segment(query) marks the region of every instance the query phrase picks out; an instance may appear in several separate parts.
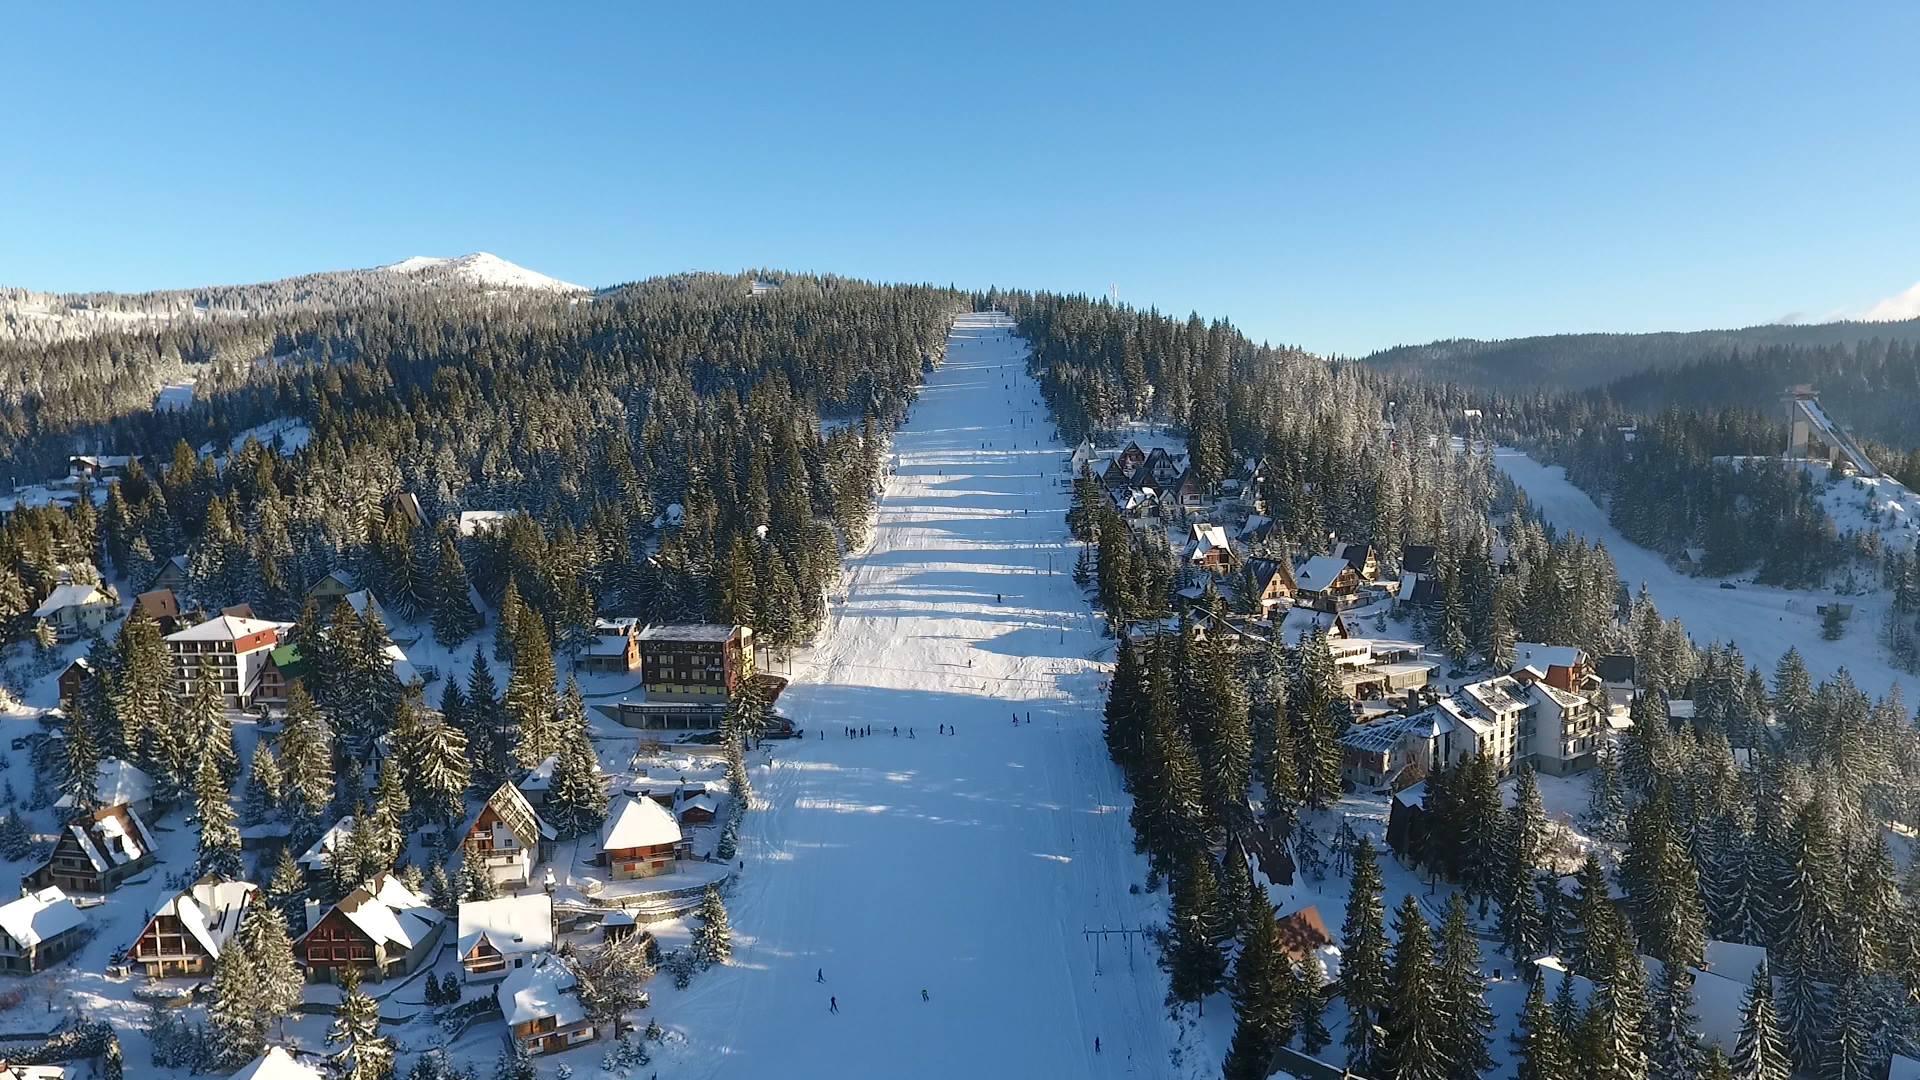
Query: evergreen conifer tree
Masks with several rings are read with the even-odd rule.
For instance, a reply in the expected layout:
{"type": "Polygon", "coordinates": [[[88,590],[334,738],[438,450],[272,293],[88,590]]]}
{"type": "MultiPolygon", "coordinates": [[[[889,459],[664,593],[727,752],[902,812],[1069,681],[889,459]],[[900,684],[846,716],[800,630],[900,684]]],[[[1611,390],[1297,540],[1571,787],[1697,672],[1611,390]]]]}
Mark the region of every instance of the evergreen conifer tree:
{"type": "Polygon", "coordinates": [[[1341,990],[1349,1016],[1345,1042],[1347,1068],[1363,1074],[1374,1068],[1381,1055],[1380,1017],[1388,1003],[1389,987],[1384,908],[1382,898],[1384,888],[1371,839],[1364,834],[1355,848],[1349,896],[1340,938],[1344,944],[1340,976],[1341,990]]]}
{"type": "Polygon", "coordinates": [[[1440,999],[1448,1021],[1442,1028],[1442,1050],[1448,1075],[1459,1080],[1472,1080],[1491,1070],[1493,1063],[1489,1050],[1492,1038],[1493,1015],[1486,1002],[1486,978],[1481,969],[1481,957],[1478,940],[1469,924],[1465,898],[1460,892],[1452,896],[1441,934],[1441,952],[1437,974],[1440,999]]]}
{"type": "Polygon", "coordinates": [[[1416,896],[1407,894],[1395,914],[1396,943],[1393,952],[1386,1028],[1376,1069],[1382,1076],[1400,1080],[1443,1080],[1454,1065],[1446,1056],[1448,1007],[1433,958],[1432,939],[1416,896]]]}
{"type": "Polygon", "coordinates": [[[1730,1063],[1732,1080],[1788,1080],[1792,1067],[1774,1008],[1772,978],[1767,965],[1763,963],[1756,967],[1742,1007],[1739,1038],[1730,1063]]]}
{"type": "Polygon", "coordinates": [[[236,879],[242,872],[241,845],[229,792],[222,781],[217,764],[212,758],[204,758],[201,764],[195,784],[197,818],[199,823],[198,868],[201,873],[215,873],[236,879]]]}
{"type": "Polygon", "coordinates": [[[353,968],[344,968],[342,978],[343,999],[326,1037],[327,1044],[339,1046],[331,1059],[339,1080],[388,1080],[394,1068],[394,1051],[391,1042],[380,1035],[379,1004],[361,989],[360,980],[353,968]]]}
{"type": "Polygon", "coordinates": [[[695,960],[703,969],[718,964],[724,964],[730,959],[732,947],[731,934],[726,908],[716,885],[708,885],[697,913],[698,922],[694,929],[691,944],[695,960]]]}

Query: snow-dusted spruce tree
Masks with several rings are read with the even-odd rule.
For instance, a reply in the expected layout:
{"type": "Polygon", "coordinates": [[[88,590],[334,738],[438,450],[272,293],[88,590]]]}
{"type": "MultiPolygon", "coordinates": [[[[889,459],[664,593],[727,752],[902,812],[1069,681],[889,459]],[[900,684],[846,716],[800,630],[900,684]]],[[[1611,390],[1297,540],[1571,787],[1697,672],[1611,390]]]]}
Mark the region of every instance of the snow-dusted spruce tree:
{"type": "Polygon", "coordinates": [[[697,913],[698,922],[693,931],[691,946],[695,959],[703,969],[717,964],[724,964],[730,959],[732,949],[731,934],[727,911],[717,885],[708,885],[697,913]]]}
{"type": "Polygon", "coordinates": [[[1740,1034],[1730,1065],[1733,1080],[1788,1080],[1792,1067],[1774,1008],[1772,978],[1768,964],[1762,963],[1756,967],[1742,1006],[1740,1034]]]}
{"type": "Polygon", "coordinates": [[[1348,1069],[1363,1074],[1373,1069],[1380,1056],[1381,1041],[1380,1017],[1388,1002],[1389,987],[1382,877],[1370,837],[1363,835],[1355,850],[1349,896],[1341,936],[1344,945],[1339,986],[1350,1018],[1344,1042],[1348,1069]]]}
{"type": "Polygon", "coordinates": [[[295,681],[289,689],[287,711],[277,747],[284,777],[287,819],[294,828],[296,837],[317,836],[330,822],[326,818],[335,794],[333,732],[301,681],[295,681]]]}
{"type": "Polygon", "coordinates": [[[256,744],[249,768],[247,785],[242,798],[241,819],[249,825],[263,824],[272,820],[279,811],[283,796],[284,778],[277,759],[267,741],[263,739],[256,744]]]}
{"type": "Polygon", "coordinates": [[[1278,946],[1273,908],[1264,895],[1257,893],[1248,898],[1241,940],[1241,949],[1235,964],[1232,991],[1236,1021],[1233,1039],[1222,1068],[1226,1080],[1263,1080],[1269,1071],[1275,1050],[1290,1041],[1295,1027],[1294,985],[1287,956],[1278,946]]]}
{"type": "Polygon", "coordinates": [[[1517,1080],[1572,1080],[1575,1072],[1570,1061],[1565,1038],[1547,1003],[1545,991],[1545,976],[1532,981],[1513,1041],[1518,1060],[1517,1080]]]}
{"type": "Polygon", "coordinates": [[[514,766],[524,770],[535,767],[554,750],[554,717],[556,706],[556,675],[546,629],[536,613],[522,604],[514,635],[513,661],[502,705],[505,714],[518,730],[518,740],[513,749],[514,766]]]}
{"type": "Polygon", "coordinates": [[[409,798],[418,819],[446,827],[460,821],[465,811],[465,796],[471,782],[467,738],[459,728],[429,717],[410,694],[401,703],[391,736],[394,756],[403,764],[409,798]]]}
{"type": "Polygon", "coordinates": [[[444,647],[451,648],[466,640],[482,625],[482,618],[473,606],[470,595],[470,581],[465,567],[450,537],[440,540],[433,576],[432,622],[436,641],[444,647]]]}
{"type": "Polygon", "coordinates": [[[279,1022],[295,1012],[303,1001],[304,975],[296,960],[287,922],[280,910],[262,902],[249,910],[240,928],[238,939],[250,965],[255,982],[255,1004],[263,1024],[279,1022]]]}
{"type": "Polygon", "coordinates": [[[230,946],[224,949],[215,964],[212,982],[212,1001],[207,1010],[208,1027],[215,1061],[225,1068],[234,1068],[258,1056],[264,1043],[267,1024],[259,1003],[260,996],[254,968],[244,948],[230,946]]]}
{"type": "Polygon", "coordinates": [[[1692,977],[1688,968],[1678,963],[1667,963],[1649,1001],[1650,1048],[1649,1053],[1650,1076],[1655,1080],[1694,1080],[1704,1062],[1694,1037],[1698,1024],[1692,991],[1692,977]]]}
{"type": "Polygon", "coordinates": [[[1434,963],[1431,936],[1415,894],[1406,894],[1395,916],[1396,941],[1393,954],[1385,1032],[1375,1069],[1395,1080],[1445,1080],[1453,1063],[1447,1057],[1448,1004],[1434,963]]]}
{"type": "Polygon", "coordinates": [[[351,968],[345,968],[342,977],[343,1000],[326,1037],[327,1044],[340,1047],[331,1058],[338,1080],[388,1080],[394,1067],[394,1050],[390,1041],[380,1035],[379,1004],[361,989],[359,978],[351,968]]]}
{"type": "Polygon", "coordinates": [[[1170,974],[1170,993],[1175,1001],[1203,1004],[1204,998],[1218,989],[1225,971],[1225,959],[1216,935],[1217,927],[1221,924],[1217,884],[1210,858],[1202,848],[1191,851],[1181,871],[1173,876],[1172,899],[1172,923],[1163,962],[1170,974]]]}
{"type": "Polygon", "coordinates": [[[98,803],[98,776],[97,767],[101,759],[99,747],[90,726],[84,723],[70,724],[69,736],[64,742],[64,765],[61,778],[61,792],[72,798],[76,810],[87,810],[98,803]]]}
{"type": "Polygon", "coordinates": [[[1486,978],[1481,969],[1481,955],[1477,938],[1470,925],[1464,896],[1457,892],[1452,896],[1440,937],[1441,951],[1437,972],[1439,993],[1448,1022],[1442,1027],[1442,1043],[1448,1076],[1458,1080],[1471,1080],[1485,1074],[1494,1065],[1488,1049],[1492,1041],[1493,1015],[1485,1001],[1486,978]]]}
{"type": "Polygon", "coordinates": [[[563,838],[582,836],[596,828],[605,818],[608,804],[606,784],[588,726],[586,713],[577,682],[571,680],[557,717],[558,748],[551,786],[543,813],[563,838]]]}
{"type": "Polygon", "coordinates": [[[207,758],[202,761],[196,780],[195,790],[199,835],[197,867],[200,873],[216,873],[236,879],[242,872],[241,844],[230,796],[214,759],[207,758]]]}

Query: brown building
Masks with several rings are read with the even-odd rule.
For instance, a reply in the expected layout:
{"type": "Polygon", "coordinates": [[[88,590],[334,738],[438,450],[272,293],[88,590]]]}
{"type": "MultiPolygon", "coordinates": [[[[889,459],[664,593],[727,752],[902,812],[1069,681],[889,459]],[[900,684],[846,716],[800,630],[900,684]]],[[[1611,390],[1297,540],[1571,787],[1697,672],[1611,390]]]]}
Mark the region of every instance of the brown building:
{"type": "Polygon", "coordinates": [[[467,829],[463,841],[467,858],[477,865],[485,866],[496,883],[527,883],[531,878],[533,865],[545,857],[547,848],[555,837],[555,831],[539,817],[521,791],[512,782],[503,782],[489,797],[467,829]]]}
{"type": "Polygon", "coordinates": [[[381,873],[353,891],[316,919],[312,917],[317,904],[309,909],[309,929],[295,943],[296,954],[306,966],[309,981],[337,981],[340,971],[351,966],[373,980],[412,974],[435,955],[446,916],[405,886],[394,874],[381,873]]]}
{"type": "Polygon", "coordinates": [[[66,824],[47,862],[26,876],[22,886],[31,891],[53,886],[67,893],[105,894],[114,891],[122,882],[156,863],[155,844],[144,822],[131,806],[122,803],[85,813],[66,824]]]}
{"type": "Polygon", "coordinates": [[[58,678],[59,697],[63,707],[71,711],[76,701],[96,680],[96,673],[92,662],[89,657],[82,656],[75,659],[64,669],[58,678]]]}
{"type": "Polygon", "coordinates": [[[596,621],[594,634],[579,662],[580,670],[599,673],[627,673],[641,666],[637,620],[629,617],[616,619],[600,619],[596,621]]]}
{"type": "Polygon", "coordinates": [[[753,632],[749,627],[712,624],[683,624],[644,628],[637,637],[642,669],[642,682],[649,701],[707,703],[729,702],[747,668],[753,663],[753,632]]]}
{"type": "Polygon", "coordinates": [[[149,919],[132,948],[132,961],[151,977],[160,978],[187,975],[202,975],[211,971],[221,952],[237,931],[258,892],[256,885],[209,874],[169,900],[149,919]]]}
{"type": "Polygon", "coordinates": [[[676,859],[691,849],[671,813],[649,798],[623,797],[614,804],[600,830],[601,845],[610,877],[622,880],[652,876],[672,870],[676,859]]]}
{"type": "Polygon", "coordinates": [[[575,977],[557,960],[545,958],[540,962],[511,971],[496,989],[496,999],[514,1040],[531,1055],[541,1055],[560,1051],[593,1040],[597,1033],[578,997],[575,977]]]}
{"type": "Polygon", "coordinates": [[[157,588],[140,594],[135,597],[134,607],[156,623],[163,635],[175,632],[179,627],[181,620],[181,610],[177,594],[170,588],[157,588]]]}

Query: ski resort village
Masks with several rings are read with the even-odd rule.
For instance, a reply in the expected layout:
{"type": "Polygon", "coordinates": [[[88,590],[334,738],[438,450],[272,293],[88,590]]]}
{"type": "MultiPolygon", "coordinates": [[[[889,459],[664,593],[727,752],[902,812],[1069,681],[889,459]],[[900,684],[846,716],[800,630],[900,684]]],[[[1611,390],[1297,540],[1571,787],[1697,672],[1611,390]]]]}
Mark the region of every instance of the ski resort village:
{"type": "MultiPolygon", "coordinates": [[[[226,424],[208,401],[156,414],[177,443],[143,446],[126,433],[16,493],[0,523],[0,609],[10,630],[0,737],[0,856],[19,889],[0,911],[0,1077],[234,1077],[246,1080],[819,1077],[1469,1078],[1914,1077],[1920,1023],[1920,739],[1899,660],[1825,608],[1878,602],[1895,623],[1920,601],[1910,535],[1881,534],[1890,590],[1703,580],[1697,567],[1632,543],[1562,472],[1488,439],[1479,416],[1438,395],[1387,400],[1353,368],[1251,343],[1228,328],[1047,294],[961,294],[758,278],[692,301],[640,299],[649,332],[676,342],[680,324],[829,322],[843,337],[800,354],[861,405],[852,414],[771,370],[718,391],[657,370],[658,387],[558,408],[548,397],[414,444],[424,411],[364,434],[344,404],[226,424]],[[834,347],[886,360],[840,367],[834,347]]],[[[1877,514],[1913,512],[1805,394],[1787,453],[1827,440],[1846,458],[1823,482],[1884,481],[1877,514]]],[[[612,379],[617,361],[595,329],[578,346],[612,379]]],[[[447,366],[430,378],[456,399],[482,389],[447,366]]]]}

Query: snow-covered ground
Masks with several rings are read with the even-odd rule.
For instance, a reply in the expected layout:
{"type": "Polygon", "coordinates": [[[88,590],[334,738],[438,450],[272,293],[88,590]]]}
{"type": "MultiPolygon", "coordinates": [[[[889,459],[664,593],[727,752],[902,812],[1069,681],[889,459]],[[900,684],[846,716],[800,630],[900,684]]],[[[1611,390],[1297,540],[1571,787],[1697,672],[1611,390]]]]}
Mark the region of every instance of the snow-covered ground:
{"type": "Polygon", "coordinates": [[[781,708],[807,729],[808,739],[777,745],[775,767],[755,769],[756,801],[741,847],[747,868],[730,902],[736,945],[732,966],[699,975],[685,993],[655,980],[655,1019],[682,1036],[669,1076],[1170,1077],[1215,1074],[1212,1050],[1172,1063],[1175,1035],[1163,1005],[1166,984],[1148,944],[1108,941],[1098,956],[1083,930],[1149,927],[1161,919],[1164,896],[1129,893],[1146,872],[1133,850],[1124,794],[1101,740],[1103,642],[1071,577],[1065,490],[1056,486],[1060,455],[1023,364],[1025,349],[1001,318],[964,315],[895,445],[898,472],[888,481],[870,548],[852,561],[844,599],[817,649],[798,656],[781,708]],[[847,738],[848,725],[872,726],[871,737],[847,738]]]}
{"type": "Polygon", "coordinates": [[[1878,697],[1897,684],[1909,702],[1914,701],[1920,682],[1888,665],[1878,637],[1888,601],[1886,596],[1840,597],[1828,591],[1779,589],[1740,580],[1733,589],[1720,588],[1719,579],[1690,577],[1673,570],[1659,554],[1629,542],[1610,524],[1604,511],[1567,479],[1564,468],[1543,465],[1516,449],[1499,448],[1494,463],[1525,491],[1530,502],[1558,529],[1604,542],[1629,590],[1636,590],[1644,581],[1663,616],[1680,618],[1697,643],[1736,642],[1748,661],[1770,674],[1774,664],[1789,647],[1797,647],[1815,678],[1824,678],[1844,666],[1861,689],[1878,697]],[[1854,604],[1854,613],[1839,641],[1823,640],[1817,606],[1835,601],[1854,604]]]}
{"type": "Polygon", "coordinates": [[[558,292],[586,292],[584,287],[559,280],[518,265],[486,252],[476,252],[454,258],[415,256],[380,268],[396,274],[498,288],[527,289],[558,292]]]}

